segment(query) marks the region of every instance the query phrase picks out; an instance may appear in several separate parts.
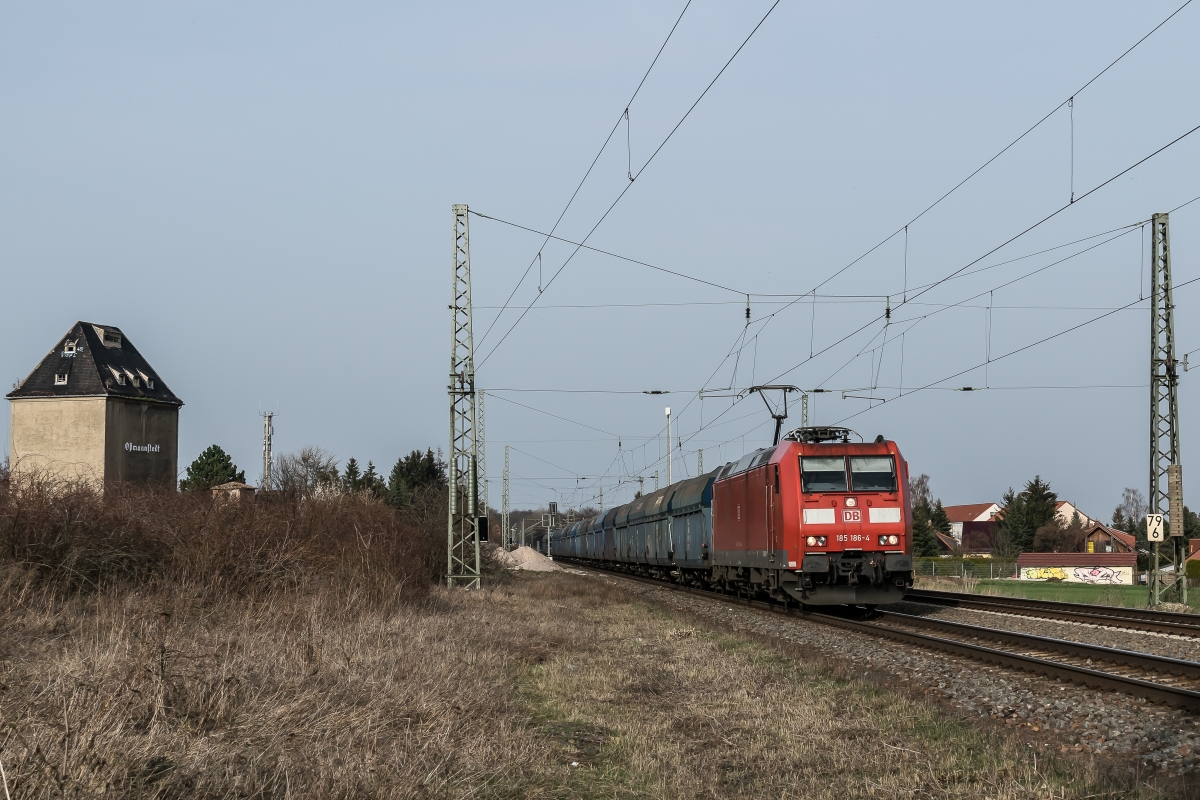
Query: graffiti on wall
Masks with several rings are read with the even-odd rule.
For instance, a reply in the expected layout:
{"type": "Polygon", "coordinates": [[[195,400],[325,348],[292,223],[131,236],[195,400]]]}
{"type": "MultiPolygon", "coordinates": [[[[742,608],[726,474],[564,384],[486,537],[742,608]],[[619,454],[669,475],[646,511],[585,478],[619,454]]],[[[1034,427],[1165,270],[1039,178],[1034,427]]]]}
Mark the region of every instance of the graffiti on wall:
{"type": "Polygon", "coordinates": [[[1025,567],[1021,569],[1021,578],[1025,580],[1050,580],[1096,584],[1133,585],[1131,567],[1109,567],[1103,566],[1085,567],[1025,567]]]}

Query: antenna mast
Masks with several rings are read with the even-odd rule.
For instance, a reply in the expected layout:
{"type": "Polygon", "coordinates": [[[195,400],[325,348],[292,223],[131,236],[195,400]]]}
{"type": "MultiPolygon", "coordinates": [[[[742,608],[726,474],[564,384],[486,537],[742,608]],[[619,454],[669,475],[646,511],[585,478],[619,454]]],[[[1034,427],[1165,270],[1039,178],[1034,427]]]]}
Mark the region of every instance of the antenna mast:
{"type": "Polygon", "coordinates": [[[450,438],[448,472],[449,509],[448,516],[448,555],[447,586],[461,585],[470,588],[480,588],[479,520],[477,516],[477,457],[476,422],[469,242],[468,207],[464,203],[452,206],[454,234],[451,313],[452,319],[451,357],[448,392],[450,396],[450,438]]]}
{"type": "Polygon", "coordinates": [[[271,490],[273,460],[272,453],[273,427],[273,420],[274,412],[262,412],[264,423],[263,446],[263,465],[261,489],[266,490],[271,490]]]}

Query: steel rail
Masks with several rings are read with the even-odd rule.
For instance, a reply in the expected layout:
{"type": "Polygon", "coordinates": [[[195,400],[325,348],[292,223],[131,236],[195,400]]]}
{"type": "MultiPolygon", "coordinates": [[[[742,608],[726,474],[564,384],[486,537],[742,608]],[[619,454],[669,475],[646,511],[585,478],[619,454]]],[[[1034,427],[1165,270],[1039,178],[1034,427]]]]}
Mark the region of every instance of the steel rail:
{"type": "Polygon", "coordinates": [[[933,618],[928,618],[877,609],[876,614],[883,619],[895,619],[905,624],[934,629],[949,633],[988,639],[1006,644],[1032,649],[1052,651],[1068,656],[1098,660],[1156,672],[1178,675],[1191,679],[1200,680],[1200,663],[1186,660],[1120,649],[1082,643],[1059,638],[1047,637],[933,618]]]}
{"type": "MultiPolygon", "coordinates": [[[[605,568],[592,562],[559,556],[555,560],[637,582],[729,603],[780,613],[825,625],[924,647],[1087,686],[1098,689],[1115,691],[1191,711],[1200,711],[1200,692],[1022,654],[922,633],[835,616],[828,613],[817,612],[690,587],[605,568]]],[[[1125,656],[1128,651],[1113,651],[1107,648],[1095,648],[1105,653],[1105,659],[1125,656]]],[[[992,629],[981,629],[992,634],[992,629]]]]}
{"type": "Polygon", "coordinates": [[[1200,616],[1191,614],[1041,600],[925,590],[909,590],[904,597],[907,601],[921,602],[1047,618],[1062,621],[1068,621],[1195,637],[1200,637],[1200,616]]]}

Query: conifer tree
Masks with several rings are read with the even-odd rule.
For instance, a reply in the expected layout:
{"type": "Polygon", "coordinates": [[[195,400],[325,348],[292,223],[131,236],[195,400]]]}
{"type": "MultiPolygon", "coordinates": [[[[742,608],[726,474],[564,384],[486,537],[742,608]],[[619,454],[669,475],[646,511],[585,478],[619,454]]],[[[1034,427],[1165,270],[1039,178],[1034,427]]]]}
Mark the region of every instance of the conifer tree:
{"type": "Polygon", "coordinates": [[[432,449],[427,449],[425,453],[415,450],[400,458],[391,471],[387,485],[387,503],[398,508],[407,505],[415,491],[428,487],[443,487],[447,484],[446,463],[442,460],[440,449],[436,456],[432,449]]]}
{"type": "Polygon", "coordinates": [[[213,444],[202,452],[186,469],[187,477],[180,482],[180,489],[187,491],[204,491],[231,481],[245,482],[244,471],[239,471],[229,455],[219,445],[213,444]]]}
{"type": "Polygon", "coordinates": [[[342,481],[344,490],[348,493],[354,493],[358,491],[362,488],[362,474],[358,464],[355,458],[351,456],[348,460],[342,475],[342,481]]]}

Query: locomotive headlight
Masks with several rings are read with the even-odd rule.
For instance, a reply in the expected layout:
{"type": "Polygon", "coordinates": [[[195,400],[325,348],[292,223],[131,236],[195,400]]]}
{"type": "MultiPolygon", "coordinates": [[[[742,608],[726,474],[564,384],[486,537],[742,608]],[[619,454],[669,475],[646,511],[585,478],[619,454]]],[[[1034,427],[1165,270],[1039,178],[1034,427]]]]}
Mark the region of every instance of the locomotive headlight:
{"type": "Polygon", "coordinates": [[[900,540],[898,535],[889,535],[888,538],[888,544],[893,545],[898,545],[900,540]]]}
{"type": "Polygon", "coordinates": [[[813,536],[809,536],[806,540],[806,545],[812,547],[817,545],[817,537],[813,536]]]}
{"type": "Polygon", "coordinates": [[[883,546],[888,544],[889,537],[885,535],[878,536],[878,541],[879,545],[883,546]]]}
{"type": "Polygon", "coordinates": [[[846,507],[852,508],[857,506],[857,498],[853,497],[846,497],[844,501],[846,507]]]}
{"type": "Polygon", "coordinates": [[[826,546],[827,542],[827,536],[817,536],[817,542],[818,546],[822,547],[826,546]]]}

